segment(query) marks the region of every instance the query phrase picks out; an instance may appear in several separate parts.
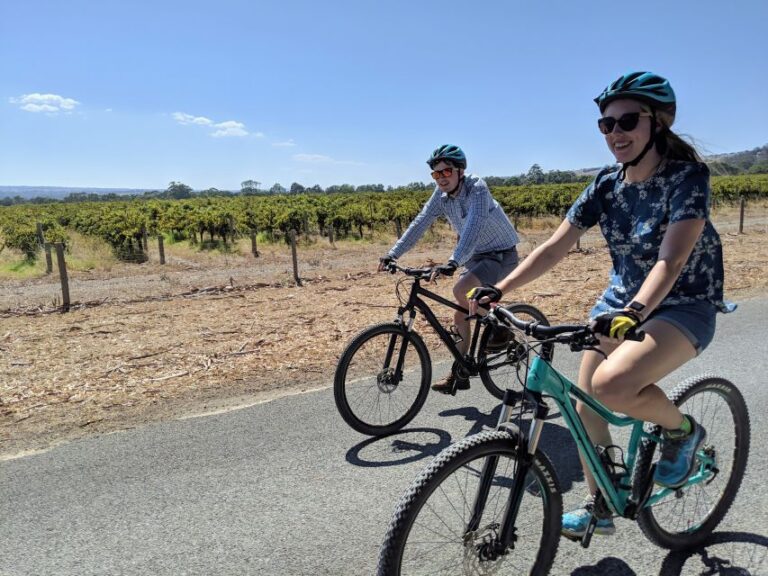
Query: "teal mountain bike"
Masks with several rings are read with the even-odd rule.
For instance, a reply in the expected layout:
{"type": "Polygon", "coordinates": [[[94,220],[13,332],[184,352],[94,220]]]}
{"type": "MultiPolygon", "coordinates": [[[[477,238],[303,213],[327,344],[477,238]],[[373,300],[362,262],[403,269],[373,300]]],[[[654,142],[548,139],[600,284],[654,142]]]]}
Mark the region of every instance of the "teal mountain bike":
{"type": "MultiPolygon", "coordinates": [[[[379,555],[378,576],[426,574],[548,574],[554,560],[561,536],[562,496],[555,466],[538,445],[550,409],[545,399],[553,400],[599,487],[588,530],[579,540],[582,546],[588,547],[598,518],[621,517],[637,521],[644,534],[655,544],[675,551],[700,546],[722,520],[737,494],[747,464],[750,441],[750,421],[744,398],[735,385],[723,378],[710,375],[697,376],[678,384],[668,396],[684,412],[690,414],[707,429],[707,440],[697,453],[694,472],[678,490],[653,484],[661,427],[616,414],[579,389],[539,355],[534,354],[525,379],[525,402],[516,404],[517,395],[506,395],[496,429],[470,436],[444,449],[408,488],[396,508],[379,555]],[[627,448],[593,446],[572,400],[584,402],[611,425],[628,429],[627,448]],[[532,405],[533,413],[524,432],[522,416],[532,405]]],[[[528,345],[531,352],[546,344],[564,344],[574,351],[594,349],[598,342],[588,325],[545,326],[521,320],[504,307],[496,307],[485,321],[513,327],[529,336],[528,345]]]]}

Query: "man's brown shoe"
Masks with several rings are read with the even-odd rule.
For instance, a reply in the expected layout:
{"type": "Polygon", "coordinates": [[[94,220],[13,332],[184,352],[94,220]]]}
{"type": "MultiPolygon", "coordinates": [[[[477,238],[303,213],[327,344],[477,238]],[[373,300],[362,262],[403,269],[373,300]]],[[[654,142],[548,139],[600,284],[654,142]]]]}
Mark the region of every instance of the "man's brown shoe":
{"type": "Polygon", "coordinates": [[[457,376],[452,371],[442,379],[432,385],[432,390],[445,394],[455,395],[457,390],[466,390],[470,388],[470,383],[468,378],[461,378],[457,376]]]}

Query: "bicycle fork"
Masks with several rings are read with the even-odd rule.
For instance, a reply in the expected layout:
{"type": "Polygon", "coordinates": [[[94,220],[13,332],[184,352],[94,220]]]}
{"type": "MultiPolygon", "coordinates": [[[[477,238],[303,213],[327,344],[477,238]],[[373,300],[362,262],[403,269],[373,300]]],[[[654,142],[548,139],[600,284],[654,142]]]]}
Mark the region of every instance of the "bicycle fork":
{"type": "MultiPolygon", "coordinates": [[[[516,521],[523,495],[526,488],[526,478],[531,467],[549,408],[544,402],[538,401],[535,416],[531,423],[527,437],[518,430],[514,431],[518,444],[511,489],[501,527],[496,527],[495,536],[480,543],[474,543],[474,535],[480,527],[480,523],[495,475],[499,456],[486,457],[480,477],[479,487],[472,508],[473,512],[465,532],[465,540],[472,537],[472,542],[476,547],[479,559],[484,561],[493,560],[506,553],[510,547],[514,548],[516,537],[516,521]]],[[[508,389],[505,394],[497,427],[500,431],[511,429],[510,418],[518,394],[508,389]]]]}

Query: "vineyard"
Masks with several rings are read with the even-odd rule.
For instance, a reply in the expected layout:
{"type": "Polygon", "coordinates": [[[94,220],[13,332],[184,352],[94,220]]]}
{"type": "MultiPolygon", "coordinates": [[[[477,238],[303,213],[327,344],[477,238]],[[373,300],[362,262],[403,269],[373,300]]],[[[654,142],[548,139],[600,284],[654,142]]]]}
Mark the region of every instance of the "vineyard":
{"type": "MultiPolygon", "coordinates": [[[[146,238],[161,236],[172,242],[187,241],[202,248],[225,248],[238,238],[250,236],[262,242],[282,241],[291,229],[301,233],[340,238],[363,237],[366,230],[393,226],[398,233],[415,216],[430,193],[422,190],[399,189],[388,192],[311,194],[260,196],[246,195],[168,200],[157,199],[105,202],[30,204],[0,207],[0,252],[5,249],[17,251],[27,260],[36,260],[43,243],[69,243],[68,231],[105,240],[121,260],[141,262],[146,260],[146,238]]],[[[582,190],[583,183],[492,187],[492,193],[512,219],[563,214],[582,190]]],[[[768,175],[717,176],[712,178],[713,204],[733,204],[740,199],[768,199],[768,175]]]]}

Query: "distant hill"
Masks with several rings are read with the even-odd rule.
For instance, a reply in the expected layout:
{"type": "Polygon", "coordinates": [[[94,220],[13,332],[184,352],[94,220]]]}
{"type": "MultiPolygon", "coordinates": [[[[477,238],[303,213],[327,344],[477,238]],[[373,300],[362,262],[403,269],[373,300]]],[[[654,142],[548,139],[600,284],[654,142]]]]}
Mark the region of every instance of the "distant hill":
{"type": "MultiPolygon", "coordinates": [[[[768,173],[768,144],[751,150],[731,153],[712,155],[703,155],[703,158],[709,167],[712,175],[730,175],[750,173],[768,173]]],[[[577,174],[595,176],[603,167],[588,168],[575,170],[577,174]]]]}
{"type": "MultiPolygon", "coordinates": [[[[6,199],[3,204],[20,202],[19,198],[26,200],[39,199],[52,199],[59,200],[69,197],[77,196],[80,201],[85,200],[94,195],[112,197],[105,200],[115,199],[116,196],[143,196],[149,193],[162,193],[164,190],[152,189],[73,187],[37,186],[0,186],[0,200],[6,199]]],[[[746,151],[704,156],[704,160],[708,164],[713,175],[730,175],[752,173],[768,173],[768,145],[746,151]]],[[[544,176],[560,176],[564,178],[553,178],[552,182],[563,181],[573,181],[596,175],[604,167],[594,167],[568,171],[551,171],[544,176]]],[[[507,178],[491,176],[484,177],[490,185],[509,185],[525,181],[530,176],[530,172],[516,177],[507,178]]],[[[532,169],[542,170],[537,164],[532,169]]],[[[208,192],[215,191],[211,188],[208,192]]]]}
{"type": "Polygon", "coordinates": [[[723,175],[747,173],[768,173],[768,144],[748,151],[707,156],[705,159],[710,167],[711,173],[719,175],[723,175]]]}
{"type": "Polygon", "coordinates": [[[39,197],[41,198],[62,199],[67,196],[74,193],[94,194],[139,195],[151,190],[147,189],[110,188],[68,187],[44,186],[0,186],[0,198],[5,197],[11,198],[17,196],[28,199],[39,197]]]}

